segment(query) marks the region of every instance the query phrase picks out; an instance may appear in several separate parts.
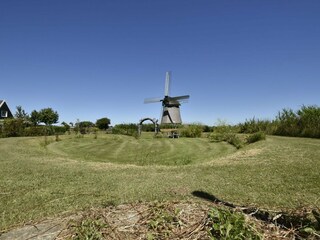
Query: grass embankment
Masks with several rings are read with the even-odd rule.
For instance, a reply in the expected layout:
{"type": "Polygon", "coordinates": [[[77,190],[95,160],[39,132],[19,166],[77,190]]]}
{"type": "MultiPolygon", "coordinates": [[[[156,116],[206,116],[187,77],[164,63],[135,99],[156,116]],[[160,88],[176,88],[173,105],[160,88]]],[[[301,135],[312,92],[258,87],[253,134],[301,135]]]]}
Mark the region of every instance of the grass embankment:
{"type": "Polygon", "coordinates": [[[266,141],[255,143],[235,152],[234,148],[221,143],[208,143],[208,139],[136,139],[124,136],[100,135],[95,140],[92,135],[82,138],[64,136],[60,142],[54,142],[44,148],[43,144],[44,138],[18,138],[0,139],[0,229],[4,230],[17,224],[74,211],[92,206],[101,206],[128,202],[179,199],[193,198],[191,192],[200,190],[211,194],[222,200],[240,205],[248,205],[271,209],[293,209],[304,206],[319,206],[320,178],[320,140],[312,139],[273,137],[267,137],[266,141]],[[182,160],[188,156],[188,161],[182,160]]]}

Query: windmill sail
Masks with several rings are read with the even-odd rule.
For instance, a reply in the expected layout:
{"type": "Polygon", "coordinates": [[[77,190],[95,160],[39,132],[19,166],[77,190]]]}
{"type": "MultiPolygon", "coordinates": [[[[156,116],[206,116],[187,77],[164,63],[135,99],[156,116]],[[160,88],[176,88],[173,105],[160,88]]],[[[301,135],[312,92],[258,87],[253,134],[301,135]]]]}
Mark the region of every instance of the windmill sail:
{"type": "Polygon", "coordinates": [[[171,73],[166,71],[164,98],[148,98],[144,100],[144,103],[147,103],[162,102],[162,109],[161,124],[181,124],[182,122],[180,111],[180,107],[181,103],[185,101],[191,97],[188,95],[184,95],[180,96],[172,97],[169,96],[170,92],[170,83],[171,73]]]}
{"type": "Polygon", "coordinates": [[[165,88],[164,96],[167,97],[165,96],[169,96],[170,84],[170,77],[171,73],[170,72],[166,72],[165,88]]]}

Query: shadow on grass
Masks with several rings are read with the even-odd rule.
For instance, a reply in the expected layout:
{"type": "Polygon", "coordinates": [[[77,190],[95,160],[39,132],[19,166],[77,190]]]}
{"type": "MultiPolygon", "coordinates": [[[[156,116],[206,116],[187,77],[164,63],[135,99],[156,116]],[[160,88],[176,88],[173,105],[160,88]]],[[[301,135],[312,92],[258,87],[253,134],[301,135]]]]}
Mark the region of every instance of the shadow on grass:
{"type": "Polygon", "coordinates": [[[294,228],[300,230],[307,227],[310,227],[314,229],[319,230],[318,223],[310,219],[310,212],[304,210],[297,213],[293,214],[282,212],[277,212],[266,210],[262,210],[258,208],[243,206],[238,206],[234,204],[224,201],[211,194],[207,192],[201,191],[193,191],[192,194],[194,196],[213,203],[227,207],[240,210],[240,211],[257,219],[263,221],[267,223],[272,223],[285,228],[290,229],[294,228]]]}
{"type": "Polygon", "coordinates": [[[236,208],[236,206],[234,204],[223,201],[219,199],[215,196],[206,192],[202,191],[193,191],[192,194],[194,196],[208,201],[213,203],[223,205],[232,208],[236,208]]]}

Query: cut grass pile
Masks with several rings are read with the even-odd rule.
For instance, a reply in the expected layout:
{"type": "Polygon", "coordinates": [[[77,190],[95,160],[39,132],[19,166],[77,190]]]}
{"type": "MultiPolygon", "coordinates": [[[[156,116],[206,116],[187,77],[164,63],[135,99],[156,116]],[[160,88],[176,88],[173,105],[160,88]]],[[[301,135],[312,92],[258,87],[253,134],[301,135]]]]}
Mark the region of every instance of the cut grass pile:
{"type": "Polygon", "coordinates": [[[222,200],[239,205],[254,206],[266,209],[291,210],[304,207],[311,208],[320,204],[320,163],[320,140],[312,139],[276,137],[267,137],[266,141],[257,142],[237,151],[232,146],[209,143],[207,139],[136,139],[124,136],[100,135],[95,139],[90,135],[79,139],[72,136],[63,136],[61,142],[54,142],[44,147],[42,138],[16,138],[0,139],[0,229],[4,231],[23,223],[64,214],[96,206],[108,206],[112,204],[131,203],[141,201],[195,199],[191,193],[200,190],[211,194],[222,200]],[[171,159],[164,153],[162,158],[147,158],[139,160],[139,154],[153,151],[155,145],[159,149],[173,149],[171,153],[177,157],[171,159]],[[191,155],[191,161],[174,163],[175,158],[191,155]]]}

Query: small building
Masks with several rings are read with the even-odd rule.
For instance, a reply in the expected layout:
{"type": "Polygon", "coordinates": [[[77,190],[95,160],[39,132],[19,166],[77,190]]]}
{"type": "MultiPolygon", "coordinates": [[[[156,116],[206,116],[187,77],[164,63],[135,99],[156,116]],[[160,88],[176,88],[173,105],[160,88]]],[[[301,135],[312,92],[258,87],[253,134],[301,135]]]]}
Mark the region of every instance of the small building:
{"type": "Polygon", "coordinates": [[[0,100],[0,119],[13,118],[13,116],[8,106],[5,101],[6,100],[0,100]]]}

